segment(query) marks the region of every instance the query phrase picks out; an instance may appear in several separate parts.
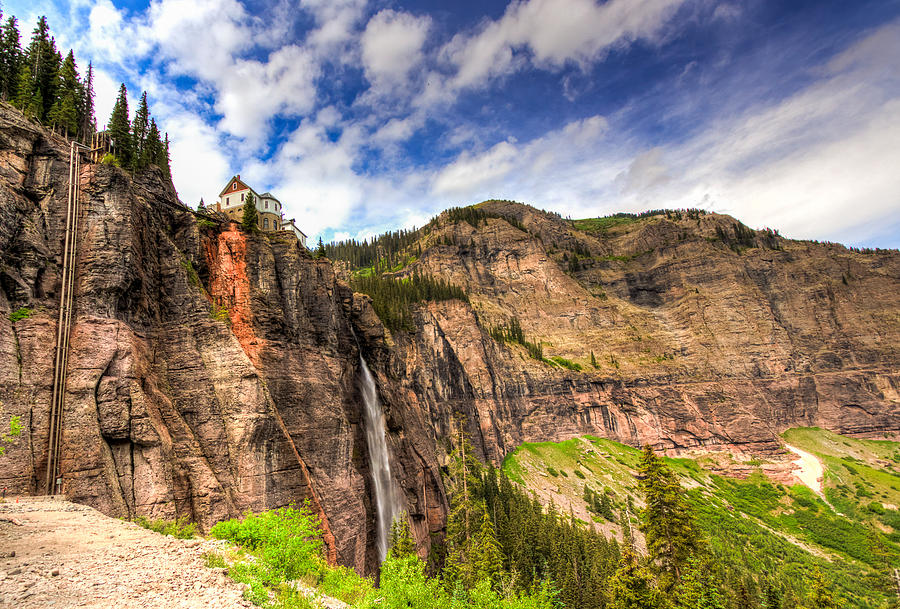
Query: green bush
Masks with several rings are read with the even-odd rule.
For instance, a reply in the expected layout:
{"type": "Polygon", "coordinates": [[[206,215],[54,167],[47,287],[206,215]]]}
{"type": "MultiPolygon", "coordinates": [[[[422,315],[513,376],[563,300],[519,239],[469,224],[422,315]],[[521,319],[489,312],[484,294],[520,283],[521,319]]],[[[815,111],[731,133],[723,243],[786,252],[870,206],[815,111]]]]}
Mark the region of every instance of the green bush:
{"type": "Polygon", "coordinates": [[[116,156],[111,153],[106,153],[101,160],[101,164],[107,165],[111,165],[117,167],[121,167],[121,162],[116,156]]]}
{"type": "Polygon", "coordinates": [[[886,514],[886,510],[880,502],[876,501],[872,501],[872,502],[868,504],[867,508],[869,511],[879,515],[883,515],[886,514]]]}
{"type": "Polygon", "coordinates": [[[218,523],[210,530],[210,535],[219,539],[226,539],[256,552],[266,566],[270,568],[275,575],[285,579],[295,579],[315,568],[317,559],[322,547],[321,533],[317,519],[307,507],[285,507],[259,514],[246,513],[243,520],[229,520],[218,523]]]}
{"type": "Polygon", "coordinates": [[[22,307],[12,312],[9,315],[10,321],[14,323],[21,320],[29,318],[33,314],[33,310],[26,307],[22,307]]]}
{"type": "Polygon", "coordinates": [[[585,477],[583,473],[578,469],[576,469],[575,468],[574,473],[577,477],[581,479],[585,479],[585,477]]]}
{"type": "Polygon", "coordinates": [[[554,477],[558,477],[559,473],[556,469],[552,467],[548,467],[547,470],[550,475],[554,477]]]}
{"type": "Polygon", "coordinates": [[[561,367],[566,368],[570,370],[577,371],[581,371],[582,367],[580,364],[559,356],[554,356],[549,358],[549,361],[561,367]]]}
{"type": "Polygon", "coordinates": [[[165,535],[169,535],[181,539],[189,539],[194,537],[196,533],[196,525],[188,520],[187,517],[181,517],[173,521],[162,519],[149,519],[143,516],[138,516],[132,521],[146,529],[165,535]]]}
{"type": "Polygon", "coordinates": [[[204,562],[207,568],[225,568],[227,565],[224,557],[220,554],[213,552],[208,552],[203,554],[204,562]]]}

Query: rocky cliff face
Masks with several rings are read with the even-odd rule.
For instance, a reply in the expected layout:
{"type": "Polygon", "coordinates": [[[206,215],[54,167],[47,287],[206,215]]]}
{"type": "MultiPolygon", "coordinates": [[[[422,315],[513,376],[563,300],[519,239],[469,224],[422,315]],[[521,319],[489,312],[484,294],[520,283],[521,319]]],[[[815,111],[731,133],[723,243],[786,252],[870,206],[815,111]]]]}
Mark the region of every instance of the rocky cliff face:
{"type": "MultiPolygon", "coordinates": [[[[315,261],[295,240],[247,234],[232,226],[199,227],[196,217],[179,203],[174,190],[153,171],[134,177],[112,166],[85,165],[82,174],[82,218],[76,270],[76,313],[72,331],[61,456],[64,493],[114,516],[189,517],[205,526],[248,509],[259,510],[307,500],[321,516],[331,559],[364,570],[374,565],[374,524],[358,380],[358,349],[349,320],[372,315],[365,299],[355,301],[348,287],[337,281],[329,261],[315,261]]],[[[4,107],[0,112],[0,298],[0,399],[3,421],[19,414],[27,433],[0,458],[0,483],[12,492],[41,492],[46,469],[49,421],[68,173],[68,147],[4,107]]],[[[398,475],[412,498],[428,494],[431,528],[441,529],[446,504],[429,435],[421,432],[418,416],[399,405],[392,412],[394,428],[414,431],[390,436],[398,475]]],[[[427,540],[423,516],[416,515],[420,537],[427,540]]]]}
{"type": "MultiPolygon", "coordinates": [[[[420,269],[466,287],[471,302],[448,301],[416,307],[416,332],[391,336],[381,325],[367,297],[352,293],[327,260],[315,260],[293,240],[245,233],[233,225],[207,225],[182,205],[154,170],[135,176],[110,166],[85,165],[76,275],[76,311],[69,362],[61,464],[64,492],[113,516],[187,517],[207,526],[224,517],[306,500],[322,517],[330,558],[365,571],[374,568],[374,515],[358,378],[360,350],[375,374],[385,409],[395,471],[422,551],[442,528],[448,506],[439,471],[451,437],[462,424],[484,456],[497,462],[521,441],[558,440],[587,433],[669,449],[714,444],[770,453],[777,450],[776,434],[789,426],[816,424],[844,433],[895,433],[900,427],[900,256],[895,252],[863,254],[835,246],[758,237],[754,247],[732,248],[718,235],[734,221],[715,215],[679,219],[662,216],[588,231],[526,206],[495,202],[484,207],[499,217],[477,226],[440,220],[421,234],[422,257],[401,274],[420,269]],[[487,327],[517,316],[529,337],[543,342],[545,356],[560,356],[583,365],[582,372],[530,359],[523,348],[491,340],[487,327]]],[[[27,433],[0,458],[0,484],[15,492],[40,492],[45,473],[68,165],[68,147],[3,105],[0,118],[0,419],[19,414],[27,433]]]]}
{"type": "Polygon", "coordinates": [[[422,258],[400,275],[418,270],[450,279],[466,289],[472,303],[435,303],[419,311],[419,332],[400,340],[410,392],[426,397],[438,431],[454,407],[466,409],[486,457],[499,460],[521,441],[557,441],[589,432],[634,445],[649,443],[663,450],[715,445],[771,454],[778,451],[777,435],[791,426],[818,425],[847,434],[895,434],[900,426],[900,256],[896,251],[856,252],[838,245],[791,241],[766,232],[743,234],[734,219],[714,214],[662,214],[646,218],[626,218],[594,229],[589,222],[573,223],[523,205],[493,201],[480,206],[490,217],[483,223],[436,221],[423,236],[422,258]],[[581,372],[529,358],[522,346],[497,344],[483,329],[517,318],[530,340],[544,343],[544,358],[562,357],[582,367],[581,372]]]}

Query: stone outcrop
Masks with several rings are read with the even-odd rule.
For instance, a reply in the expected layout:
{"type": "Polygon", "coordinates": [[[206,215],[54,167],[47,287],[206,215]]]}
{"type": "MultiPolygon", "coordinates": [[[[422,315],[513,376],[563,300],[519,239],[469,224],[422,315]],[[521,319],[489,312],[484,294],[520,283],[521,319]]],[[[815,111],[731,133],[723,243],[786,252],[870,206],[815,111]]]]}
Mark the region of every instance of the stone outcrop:
{"type": "MultiPolygon", "coordinates": [[[[591,432],[625,442],[675,449],[712,445],[772,454],[778,451],[777,434],[791,426],[817,424],[843,433],[895,435],[900,426],[900,256],[895,252],[860,253],[835,245],[792,241],[761,233],[739,248],[721,237],[735,222],[726,216],[654,217],[584,232],[558,217],[522,205],[496,202],[483,206],[495,216],[476,226],[440,218],[421,235],[422,256],[400,275],[420,269],[465,287],[471,302],[445,301],[415,307],[416,332],[391,334],[383,327],[366,296],[353,293],[327,260],[315,260],[291,238],[247,233],[234,225],[197,218],[154,169],[135,176],[111,166],[86,164],[81,176],[83,209],[76,272],[76,315],[71,338],[61,460],[64,493],[114,516],[188,517],[206,527],[226,516],[304,501],[321,516],[330,559],[368,572],[375,566],[374,515],[358,378],[360,350],[374,373],[386,412],[390,450],[421,552],[443,528],[448,506],[440,474],[451,439],[462,425],[484,457],[497,463],[521,441],[559,440],[591,432]],[[545,352],[581,365],[581,371],[529,358],[523,347],[493,341],[487,330],[514,317],[545,352]]],[[[0,422],[19,415],[27,432],[0,457],[0,484],[11,492],[40,493],[44,481],[65,213],[68,146],[6,106],[0,108],[0,422]]]]}

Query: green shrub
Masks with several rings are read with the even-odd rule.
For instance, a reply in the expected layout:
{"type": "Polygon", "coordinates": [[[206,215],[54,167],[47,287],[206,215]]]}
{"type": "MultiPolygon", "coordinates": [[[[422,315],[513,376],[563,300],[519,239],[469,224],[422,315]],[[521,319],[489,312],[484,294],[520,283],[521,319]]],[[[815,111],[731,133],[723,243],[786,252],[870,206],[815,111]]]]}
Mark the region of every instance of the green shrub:
{"type": "Polygon", "coordinates": [[[111,165],[117,167],[121,167],[121,162],[116,156],[111,153],[106,153],[101,160],[101,164],[107,165],[111,165]]]}
{"type": "Polygon", "coordinates": [[[181,539],[189,539],[194,537],[196,533],[196,524],[189,521],[187,517],[181,517],[173,521],[162,519],[149,519],[143,516],[138,516],[132,521],[146,529],[165,535],[169,535],[181,539]]]}
{"type": "Polygon", "coordinates": [[[559,473],[556,469],[552,467],[548,467],[547,470],[550,475],[554,477],[558,477],[559,473]]]}
{"type": "Polygon", "coordinates": [[[213,302],[210,311],[210,318],[214,320],[222,322],[230,326],[231,322],[229,310],[227,308],[218,306],[215,302],[213,302]]]}
{"type": "Polygon", "coordinates": [[[295,579],[313,569],[322,547],[321,533],[317,519],[307,507],[286,507],[257,514],[246,513],[243,520],[229,520],[218,523],[210,531],[211,536],[221,539],[226,539],[256,552],[273,573],[285,579],[295,579]]]}
{"type": "Polygon", "coordinates": [[[883,515],[886,513],[886,509],[884,507],[879,501],[873,501],[868,504],[867,508],[869,511],[879,515],[883,515]]]}
{"type": "Polygon", "coordinates": [[[550,362],[564,368],[575,371],[581,371],[582,367],[580,364],[559,356],[554,356],[549,358],[550,362]]]}
{"type": "Polygon", "coordinates": [[[585,477],[583,473],[578,469],[576,469],[575,468],[574,473],[577,477],[581,479],[585,479],[585,477]]]}
{"type": "Polygon", "coordinates": [[[9,315],[10,321],[14,323],[21,320],[29,318],[33,314],[33,310],[26,307],[22,307],[12,312],[9,315]]]}
{"type": "Polygon", "coordinates": [[[213,552],[208,552],[203,554],[204,562],[206,567],[211,568],[225,568],[227,565],[224,557],[220,554],[213,552]]]}

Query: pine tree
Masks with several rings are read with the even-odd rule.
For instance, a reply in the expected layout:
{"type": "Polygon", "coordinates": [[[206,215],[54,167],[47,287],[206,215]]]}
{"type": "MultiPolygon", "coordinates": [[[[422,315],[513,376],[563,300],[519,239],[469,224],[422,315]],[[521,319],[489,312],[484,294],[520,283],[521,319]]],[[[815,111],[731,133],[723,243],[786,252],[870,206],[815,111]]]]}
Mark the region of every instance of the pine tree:
{"type": "Polygon", "coordinates": [[[51,108],[48,118],[50,125],[55,129],[60,129],[65,136],[77,134],[79,123],[79,115],[78,111],[82,96],[81,88],[74,57],[74,53],[70,50],[59,71],[59,81],[56,88],[58,95],[51,108]]]}
{"type": "Polygon", "coordinates": [[[483,508],[482,521],[477,540],[477,550],[473,558],[476,581],[490,581],[492,585],[496,584],[503,571],[503,558],[493,525],[487,510],[483,508]]]}
{"type": "Polygon", "coordinates": [[[40,115],[36,117],[42,121],[46,120],[50,110],[57,98],[58,76],[62,59],[56,48],[55,39],[50,36],[49,27],[45,16],[41,16],[38,20],[29,45],[26,60],[31,69],[35,88],[41,102],[40,115]]]}
{"type": "Polygon", "coordinates": [[[146,90],[142,95],[132,123],[132,138],[133,156],[132,165],[134,169],[140,169],[146,167],[150,162],[145,153],[150,125],[150,116],[146,90]]]}
{"type": "Polygon", "coordinates": [[[448,486],[450,491],[450,512],[447,521],[445,542],[447,546],[447,555],[444,575],[446,583],[451,590],[458,585],[465,589],[473,588],[477,581],[476,560],[478,556],[477,540],[475,534],[483,520],[485,508],[484,503],[476,500],[480,485],[478,474],[480,466],[472,454],[471,443],[462,435],[462,424],[460,424],[460,442],[450,457],[450,477],[448,486]]]}
{"type": "Polygon", "coordinates": [[[163,144],[160,139],[160,135],[158,127],[154,119],[150,119],[150,123],[145,143],[142,149],[140,167],[146,167],[153,165],[161,166],[158,163],[164,162],[165,150],[163,144]]]}
{"type": "Polygon", "coordinates": [[[243,207],[242,220],[242,226],[245,230],[253,232],[258,230],[258,214],[257,214],[255,198],[252,192],[247,194],[243,207]]]}
{"type": "Polygon", "coordinates": [[[680,609],[725,609],[724,601],[712,580],[709,567],[705,565],[696,557],[692,557],[686,566],[684,575],[674,590],[675,608],[680,609]]]}
{"type": "Polygon", "coordinates": [[[94,75],[92,63],[89,63],[87,71],[82,88],[81,112],[79,130],[79,136],[84,143],[90,143],[92,137],[96,131],[96,121],[94,113],[94,97],[95,95],[93,85],[94,75]]]}
{"type": "Polygon", "coordinates": [[[315,254],[315,258],[326,258],[326,250],[321,236],[320,235],[317,248],[315,254]]]}
{"type": "Polygon", "coordinates": [[[808,600],[808,605],[809,609],[837,609],[843,606],[835,600],[831,590],[832,586],[830,582],[826,581],[818,566],[814,573],[813,580],[808,600]]]}
{"type": "Polygon", "coordinates": [[[25,115],[31,118],[35,118],[40,109],[41,102],[39,92],[35,88],[30,67],[27,62],[22,62],[17,80],[16,91],[16,95],[13,99],[13,105],[23,111],[25,115]]]}
{"type": "Polygon", "coordinates": [[[640,529],[645,533],[648,552],[662,572],[669,576],[664,586],[667,589],[680,579],[682,570],[687,561],[702,545],[691,507],[676,476],[654,452],[649,445],[644,447],[641,461],[638,469],[641,487],[645,494],[646,506],[642,513],[640,529]]]}
{"type": "Polygon", "coordinates": [[[129,116],[126,85],[123,82],[120,86],[118,97],[115,103],[109,122],[108,132],[112,143],[114,153],[123,166],[128,166],[132,158],[132,143],[129,116]]]}
{"type": "Polygon", "coordinates": [[[168,134],[166,131],[164,143],[163,152],[161,156],[161,163],[158,165],[163,172],[164,175],[167,180],[171,181],[171,160],[168,134]]]}
{"type": "Polygon", "coordinates": [[[617,570],[613,576],[610,591],[610,609],[660,609],[663,605],[662,597],[654,584],[652,576],[648,570],[639,564],[631,549],[626,547],[617,570]]]}
{"type": "MultiPolygon", "coordinates": [[[[388,558],[395,558],[413,556],[416,554],[416,545],[411,535],[408,521],[405,513],[400,513],[394,520],[391,526],[388,558]]],[[[204,204],[201,199],[201,206],[204,204]]]]}
{"type": "Polygon", "coordinates": [[[14,16],[10,16],[0,30],[0,100],[15,100],[23,57],[20,45],[20,34],[18,29],[17,20],[14,16]]]}
{"type": "Polygon", "coordinates": [[[590,354],[590,362],[591,364],[595,369],[598,368],[598,364],[593,351],[591,351],[590,354]]]}

